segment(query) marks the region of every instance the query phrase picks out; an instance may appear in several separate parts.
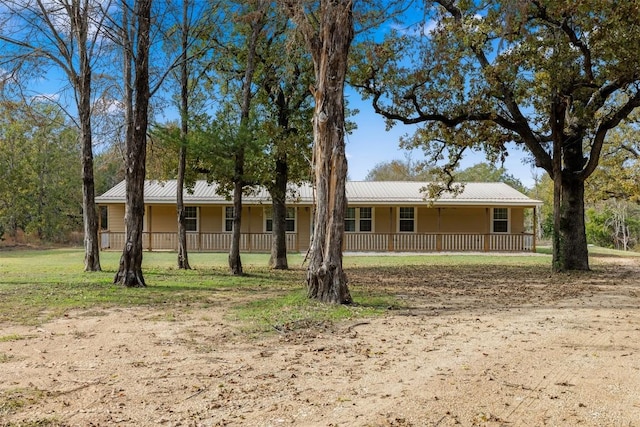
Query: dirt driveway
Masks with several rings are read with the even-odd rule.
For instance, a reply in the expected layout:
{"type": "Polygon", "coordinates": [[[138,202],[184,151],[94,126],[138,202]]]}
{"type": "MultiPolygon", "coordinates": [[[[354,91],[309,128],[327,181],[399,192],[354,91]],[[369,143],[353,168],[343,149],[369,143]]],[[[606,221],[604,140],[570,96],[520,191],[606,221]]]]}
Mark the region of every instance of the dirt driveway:
{"type": "Polygon", "coordinates": [[[172,309],[170,313],[141,308],[76,312],[40,327],[2,326],[0,349],[0,425],[57,426],[397,426],[640,426],[640,266],[635,259],[597,259],[592,273],[551,276],[545,268],[533,269],[525,276],[515,267],[477,269],[415,267],[391,277],[362,268],[348,271],[353,286],[388,287],[407,305],[376,319],[358,319],[341,323],[300,324],[295,330],[275,332],[263,338],[247,337],[225,316],[226,308],[172,309]]]}

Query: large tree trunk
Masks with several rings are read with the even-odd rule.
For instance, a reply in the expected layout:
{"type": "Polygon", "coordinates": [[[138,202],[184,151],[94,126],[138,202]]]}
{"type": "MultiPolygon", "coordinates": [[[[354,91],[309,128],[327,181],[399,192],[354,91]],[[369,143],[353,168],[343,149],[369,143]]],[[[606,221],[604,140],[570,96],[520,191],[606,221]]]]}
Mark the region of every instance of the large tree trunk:
{"type": "Polygon", "coordinates": [[[80,133],[82,160],[82,179],[84,240],[85,256],[84,260],[85,266],[84,271],[101,271],[100,261],[99,226],[98,214],[95,203],[94,163],[92,141],[91,106],[92,77],[90,61],[87,49],[87,41],[89,28],[88,7],[85,3],[83,8],[75,1],[70,11],[74,36],[78,40],[79,70],[79,75],[69,77],[74,78],[72,82],[77,93],[77,104],[80,127],[80,133]]]}
{"type": "MultiPolygon", "coordinates": [[[[98,213],[96,208],[95,197],[94,164],[93,159],[91,125],[90,88],[86,88],[81,90],[80,96],[81,100],[79,113],[81,130],[80,134],[82,149],[82,178],[84,241],[85,256],[84,261],[85,264],[84,271],[101,271],[100,258],[99,252],[100,250],[98,230],[99,226],[98,213]]],[[[82,79],[85,80],[84,85],[90,85],[90,75],[82,79]]]]}
{"type": "MultiPolygon", "coordinates": [[[[134,63],[135,71],[134,84],[135,102],[132,116],[127,124],[126,153],[126,166],[125,243],[119,266],[119,271],[115,274],[114,282],[128,287],[142,287],[146,286],[142,271],[142,245],[144,210],[144,185],[146,169],[146,141],[148,121],[148,108],[150,96],[149,81],[149,59],[151,0],[139,0],[137,11],[137,49],[134,63]]],[[[128,77],[125,84],[129,84],[130,80],[128,77]]]]}
{"type": "MultiPolygon", "coordinates": [[[[242,275],[243,273],[240,251],[241,225],[242,199],[243,184],[241,179],[234,182],[233,203],[233,218],[232,239],[228,259],[230,270],[233,275],[242,275]]],[[[244,160],[240,161],[236,160],[236,166],[241,166],[244,162],[244,160]]],[[[238,173],[242,173],[241,169],[238,173]]]]}
{"type": "Polygon", "coordinates": [[[554,184],[554,200],[558,191],[560,192],[557,203],[558,207],[554,207],[554,230],[553,269],[557,272],[571,270],[589,270],[588,249],[586,237],[584,206],[584,181],[565,173],[561,175],[561,185],[559,189],[554,184]]]}
{"type": "Polygon", "coordinates": [[[177,182],[177,213],[178,235],[178,256],[177,261],[179,269],[191,269],[188,258],[187,245],[187,232],[185,224],[184,190],[185,173],[186,165],[186,143],[186,137],[183,137],[179,155],[179,166],[177,182]]]}
{"type": "Polygon", "coordinates": [[[123,285],[129,287],[145,287],[146,285],[143,275],[142,270],[143,248],[142,244],[144,211],[144,199],[143,195],[144,185],[144,171],[141,173],[134,169],[131,174],[127,167],[126,180],[125,230],[125,244],[120,260],[119,269],[114,278],[114,283],[123,285]]]}
{"type": "Polygon", "coordinates": [[[188,20],[188,0],[183,0],[182,45],[182,49],[180,70],[181,102],[181,126],[179,158],[177,182],[177,212],[178,234],[178,256],[177,261],[179,269],[190,269],[187,248],[187,233],[185,224],[184,193],[184,186],[186,167],[188,125],[189,100],[188,83],[188,75],[189,71],[187,54],[189,29],[188,20]]]}
{"type": "Polygon", "coordinates": [[[344,86],[349,48],[354,35],[352,9],[352,0],[340,1],[321,1],[320,26],[315,35],[305,34],[313,56],[316,78],[314,120],[314,155],[315,181],[317,205],[314,220],[314,231],[310,251],[310,258],[307,274],[308,297],[325,302],[336,303],[352,303],[342,262],[342,248],[344,233],[344,216],[346,205],[345,185],[347,173],[344,136],[345,117],[344,104],[344,86]]]}
{"type": "Polygon", "coordinates": [[[584,181],[587,177],[581,174],[586,161],[583,150],[583,140],[584,130],[571,121],[566,120],[570,115],[566,96],[556,96],[552,105],[550,121],[552,128],[552,168],[549,172],[554,184],[553,215],[554,224],[553,239],[553,252],[552,267],[555,272],[571,270],[589,270],[588,253],[585,228],[584,209],[584,181]]]}
{"type": "Polygon", "coordinates": [[[271,253],[269,262],[269,266],[274,269],[288,269],[287,251],[286,244],[286,196],[288,177],[288,166],[286,156],[282,155],[276,159],[276,169],[275,186],[271,189],[272,207],[272,238],[271,253]]]}
{"type": "Polygon", "coordinates": [[[561,177],[561,196],[559,213],[559,250],[562,262],[556,264],[561,266],[561,270],[589,270],[588,250],[586,237],[584,205],[584,182],[586,178],[580,174],[584,168],[586,160],[584,156],[582,131],[579,127],[570,125],[567,137],[564,142],[562,152],[564,167],[561,177]]]}

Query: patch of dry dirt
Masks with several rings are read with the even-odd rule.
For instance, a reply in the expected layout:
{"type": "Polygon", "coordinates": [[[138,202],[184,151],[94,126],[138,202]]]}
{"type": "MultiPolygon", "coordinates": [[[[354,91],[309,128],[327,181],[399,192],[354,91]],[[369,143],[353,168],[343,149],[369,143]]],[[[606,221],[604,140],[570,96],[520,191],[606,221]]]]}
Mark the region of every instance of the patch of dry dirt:
{"type": "Polygon", "coordinates": [[[407,304],[377,319],[361,319],[339,324],[300,324],[297,329],[256,340],[240,334],[221,309],[167,313],[139,308],[75,313],[37,328],[3,325],[0,336],[21,335],[21,340],[0,342],[0,426],[40,421],[38,425],[95,426],[117,425],[126,426],[494,426],[640,426],[640,268],[636,260],[601,260],[592,273],[551,276],[546,269],[533,269],[524,277],[518,268],[442,268],[412,267],[396,275],[380,274],[379,270],[355,269],[348,271],[352,286],[389,288],[407,304]]]}

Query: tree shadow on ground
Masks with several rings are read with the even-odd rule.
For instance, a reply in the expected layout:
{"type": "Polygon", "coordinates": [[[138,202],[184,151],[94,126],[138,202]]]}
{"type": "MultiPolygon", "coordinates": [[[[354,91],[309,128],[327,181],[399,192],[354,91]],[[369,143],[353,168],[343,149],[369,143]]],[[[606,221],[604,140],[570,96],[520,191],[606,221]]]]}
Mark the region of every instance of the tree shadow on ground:
{"type": "Polygon", "coordinates": [[[364,294],[379,295],[389,295],[395,297],[404,311],[410,313],[419,311],[421,314],[481,310],[498,310],[566,305],[582,297],[587,297],[599,292],[630,292],[628,287],[640,289],[640,269],[633,265],[601,265],[589,272],[553,273],[545,266],[464,265],[460,266],[415,265],[413,266],[351,268],[349,272],[351,286],[364,294]]]}

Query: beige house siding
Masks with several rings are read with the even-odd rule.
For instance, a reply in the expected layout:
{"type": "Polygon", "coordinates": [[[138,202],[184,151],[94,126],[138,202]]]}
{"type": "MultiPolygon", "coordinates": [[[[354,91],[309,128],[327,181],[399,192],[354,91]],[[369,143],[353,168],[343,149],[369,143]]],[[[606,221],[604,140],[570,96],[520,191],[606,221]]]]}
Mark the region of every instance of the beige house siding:
{"type": "Polygon", "coordinates": [[[438,208],[421,207],[417,209],[417,215],[418,219],[417,226],[417,231],[420,233],[433,233],[438,232],[439,224],[439,215],[438,208]]]}
{"type": "Polygon", "coordinates": [[[242,226],[243,231],[249,233],[261,233],[265,232],[264,215],[264,208],[261,204],[257,206],[253,206],[243,207],[242,226]]]}
{"type": "Polygon", "coordinates": [[[309,247],[311,234],[312,214],[313,210],[311,206],[297,206],[297,222],[296,226],[297,234],[297,241],[298,247],[300,251],[306,251],[309,247]]]}
{"type": "Polygon", "coordinates": [[[199,210],[199,226],[200,232],[209,233],[217,232],[221,232],[222,228],[222,216],[223,212],[220,206],[201,206],[199,210]]]}
{"type": "MultiPolygon", "coordinates": [[[[492,216],[492,209],[469,207],[447,208],[416,207],[416,232],[421,233],[475,233],[486,234],[491,232],[492,216]]],[[[145,230],[157,233],[169,233],[177,231],[175,206],[150,205],[145,208],[145,230]]],[[[225,206],[198,206],[198,231],[205,233],[223,233],[224,222],[223,218],[225,206]]],[[[396,233],[398,225],[398,207],[379,206],[373,208],[373,233],[396,233]]],[[[243,206],[242,233],[265,233],[264,205],[243,206]]],[[[312,210],[310,206],[296,206],[296,232],[300,244],[306,249],[311,236],[312,210]]],[[[114,232],[124,232],[124,205],[108,204],[108,230],[114,232]]],[[[525,209],[518,207],[509,208],[510,233],[525,233],[525,209]]]]}
{"type": "Polygon", "coordinates": [[[448,233],[487,233],[489,230],[488,217],[486,212],[487,208],[469,208],[462,207],[458,208],[442,208],[440,214],[440,227],[439,232],[448,233]]]}
{"type": "Polygon", "coordinates": [[[123,232],[125,228],[124,224],[125,206],[123,205],[108,205],[108,229],[112,231],[123,232]]]}
{"type": "Polygon", "coordinates": [[[391,207],[385,206],[383,207],[375,207],[373,216],[374,220],[373,228],[375,233],[392,233],[395,229],[395,220],[394,209],[391,207]]]}
{"type": "Polygon", "coordinates": [[[511,208],[510,213],[511,233],[524,233],[525,231],[524,220],[525,216],[523,208],[511,208]]]}
{"type": "Polygon", "coordinates": [[[151,205],[147,207],[147,216],[149,223],[147,221],[147,226],[145,231],[160,232],[177,232],[177,211],[175,206],[151,205]]]}

